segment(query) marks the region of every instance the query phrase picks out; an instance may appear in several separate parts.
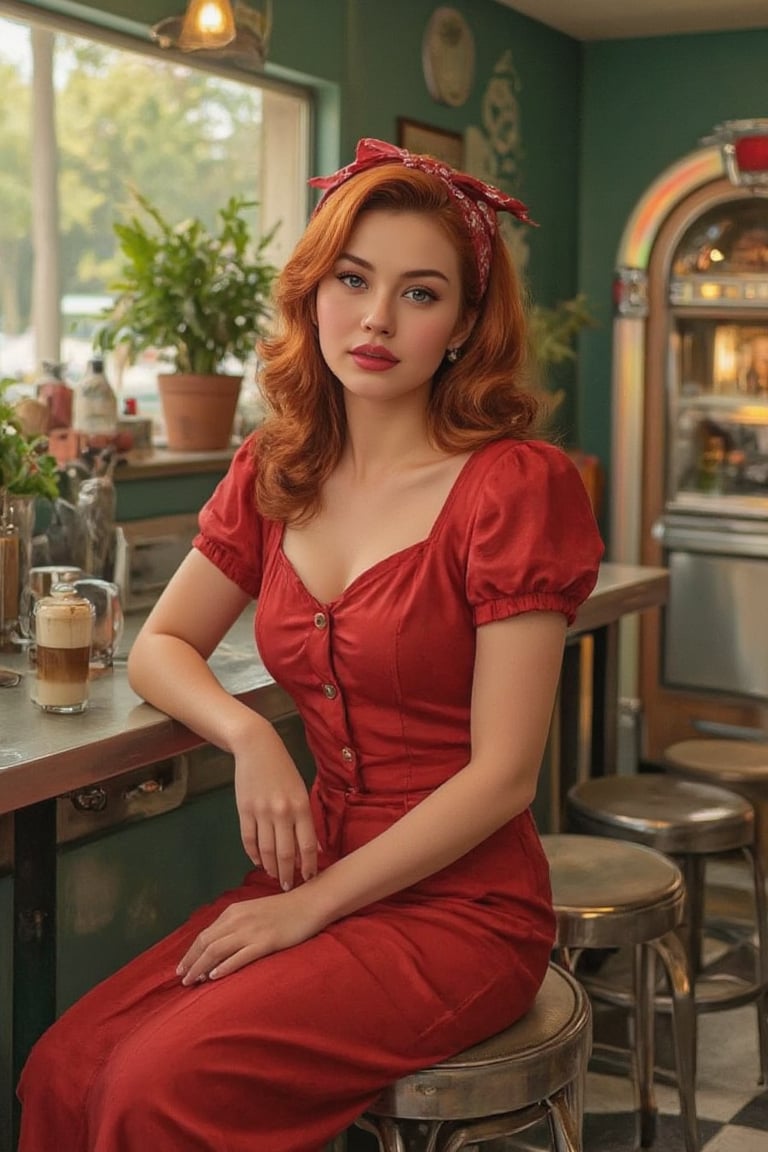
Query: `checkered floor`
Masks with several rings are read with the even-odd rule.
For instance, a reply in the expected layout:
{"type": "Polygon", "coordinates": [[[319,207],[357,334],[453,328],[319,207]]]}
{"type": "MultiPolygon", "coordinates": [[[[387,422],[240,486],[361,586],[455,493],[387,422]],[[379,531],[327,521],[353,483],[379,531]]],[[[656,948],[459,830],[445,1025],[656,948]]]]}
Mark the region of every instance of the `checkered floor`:
{"type": "MultiPolygon", "coordinates": [[[[768,1092],[758,1084],[759,1069],[755,1006],[747,1006],[725,1012],[699,1016],[697,1089],[696,1096],[702,1152],[766,1152],[768,1148],[768,1092]]],[[[627,1078],[590,1071],[588,1075],[584,1132],[584,1152],[634,1152],[638,1144],[631,1086],[627,1078]]],[[[684,1152],[684,1146],[677,1089],[668,1084],[657,1084],[658,1127],[654,1147],[661,1152],[684,1152]]]]}

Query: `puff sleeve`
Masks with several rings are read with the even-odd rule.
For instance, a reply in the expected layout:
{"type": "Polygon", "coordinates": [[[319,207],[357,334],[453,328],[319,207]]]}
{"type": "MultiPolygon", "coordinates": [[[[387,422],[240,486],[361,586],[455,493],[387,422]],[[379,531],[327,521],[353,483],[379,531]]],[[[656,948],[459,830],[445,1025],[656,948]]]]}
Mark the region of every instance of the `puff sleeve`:
{"type": "Polygon", "coordinates": [[[467,590],[476,626],[533,610],[562,612],[570,623],[596,582],[603,546],[588,495],[577,469],[565,453],[550,444],[533,442],[508,442],[494,460],[483,481],[473,522],[467,571],[467,590]]]}
{"type": "Polygon", "coordinates": [[[254,448],[254,441],[252,436],[240,446],[233,458],[227,473],[201,511],[199,517],[199,531],[192,544],[225,575],[252,598],[257,598],[260,590],[262,574],[264,523],[256,508],[254,486],[257,463],[254,448]]]}

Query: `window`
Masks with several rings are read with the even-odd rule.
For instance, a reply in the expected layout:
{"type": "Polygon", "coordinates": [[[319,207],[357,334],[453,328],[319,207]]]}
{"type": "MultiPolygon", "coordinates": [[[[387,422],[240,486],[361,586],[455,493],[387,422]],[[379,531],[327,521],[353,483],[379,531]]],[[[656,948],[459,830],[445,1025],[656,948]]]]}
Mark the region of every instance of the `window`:
{"type": "MultiPolygon", "coordinates": [[[[258,232],[280,221],[269,257],[281,266],[305,225],[308,202],[307,186],[311,103],[307,90],[273,84],[262,77],[203,67],[198,57],[182,60],[149,44],[114,35],[64,22],[40,24],[12,16],[0,16],[0,374],[28,382],[38,376],[43,359],[61,362],[68,380],[79,380],[91,351],[91,338],[119,268],[113,225],[131,211],[131,187],[146,195],[172,221],[200,215],[208,224],[231,195],[240,193],[259,202],[251,221],[258,232]]],[[[121,391],[153,406],[154,366],[150,359],[126,370],[121,391]]]]}

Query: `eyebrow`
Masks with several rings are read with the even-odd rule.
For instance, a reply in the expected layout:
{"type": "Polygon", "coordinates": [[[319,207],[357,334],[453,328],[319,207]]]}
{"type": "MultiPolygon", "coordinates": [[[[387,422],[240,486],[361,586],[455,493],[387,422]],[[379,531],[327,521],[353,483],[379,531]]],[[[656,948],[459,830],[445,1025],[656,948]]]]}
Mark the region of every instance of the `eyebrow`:
{"type": "MultiPolygon", "coordinates": [[[[437,278],[449,284],[449,279],[441,270],[425,268],[427,269],[419,269],[407,270],[401,273],[400,279],[426,278],[428,277],[437,278]]],[[[362,268],[373,271],[375,267],[369,262],[348,252],[341,252],[336,260],[346,260],[362,268]]]]}

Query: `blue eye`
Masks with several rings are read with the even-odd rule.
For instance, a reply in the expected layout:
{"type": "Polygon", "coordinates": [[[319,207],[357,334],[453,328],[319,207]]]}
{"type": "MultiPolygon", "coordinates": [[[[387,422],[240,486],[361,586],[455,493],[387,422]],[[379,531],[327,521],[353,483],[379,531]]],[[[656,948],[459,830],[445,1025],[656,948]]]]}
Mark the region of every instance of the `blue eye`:
{"type": "Polygon", "coordinates": [[[337,275],[338,280],[351,288],[359,288],[365,286],[365,282],[359,274],[352,272],[342,272],[337,275]]]}
{"type": "Polygon", "coordinates": [[[427,289],[422,287],[415,287],[406,291],[405,296],[417,303],[423,303],[437,299],[434,293],[427,289]]]}

